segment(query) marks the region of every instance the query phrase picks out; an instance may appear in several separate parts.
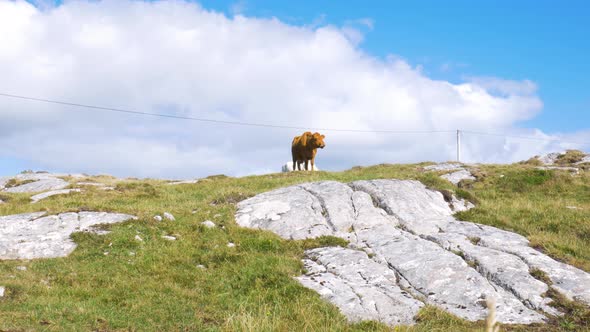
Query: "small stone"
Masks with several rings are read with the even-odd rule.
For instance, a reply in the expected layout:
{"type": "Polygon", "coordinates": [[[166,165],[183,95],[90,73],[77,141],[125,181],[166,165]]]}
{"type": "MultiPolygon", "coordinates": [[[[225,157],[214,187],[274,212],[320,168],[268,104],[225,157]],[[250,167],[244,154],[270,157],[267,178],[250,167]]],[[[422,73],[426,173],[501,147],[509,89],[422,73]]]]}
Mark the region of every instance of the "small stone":
{"type": "Polygon", "coordinates": [[[210,229],[215,227],[216,226],[215,223],[209,220],[207,220],[201,223],[201,225],[203,225],[205,227],[210,229]]]}
{"type": "Polygon", "coordinates": [[[162,221],[162,217],[158,215],[157,215],[153,217],[154,220],[158,222],[162,221]]]}
{"type": "Polygon", "coordinates": [[[27,269],[27,267],[23,266],[17,266],[16,269],[20,271],[26,271],[27,269]]]}
{"type": "Polygon", "coordinates": [[[197,210],[194,210],[190,213],[195,214],[197,213],[197,210]]]}
{"type": "Polygon", "coordinates": [[[566,206],[567,209],[577,210],[578,208],[579,207],[573,206],[566,206]]]}
{"type": "Polygon", "coordinates": [[[5,288],[4,286],[0,286],[0,297],[4,297],[5,292],[5,288]]]}
{"type": "Polygon", "coordinates": [[[162,238],[170,241],[175,241],[176,239],[177,238],[173,236],[169,236],[165,235],[163,236],[162,237],[162,238]]]}
{"type": "Polygon", "coordinates": [[[207,268],[203,265],[202,264],[198,264],[196,267],[200,269],[205,269],[207,268]]]}
{"type": "Polygon", "coordinates": [[[142,242],[143,242],[143,240],[139,235],[135,235],[135,240],[142,242]]]}
{"type": "Polygon", "coordinates": [[[134,252],[129,252],[129,256],[134,256],[137,254],[134,252]]]}
{"type": "Polygon", "coordinates": [[[234,243],[230,242],[227,244],[227,247],[232,248],[236,246],[234,243]]]}
{"type": "Polygon", "coordinates": [[[104,252],[103,254],[104,256],[108,256],[109,254],[109,252],[104,252]]]}
{"type": "Polygon", "coordinates": [[[498,177],[502,178],[505,177],[505,176],[506,175],[502,174],[498,177]]]}
{"type": "Polygon", "coordinates": [[[215,218],[221,217],[221,214],[215,214],[214,217],[215,218]]]}
{"type": "Polygon", "coordinates": [[[164,212],[163,214],[164,218],[171,221],[175,221],[175,217],[171,214],[167,212],[164,212]]]}

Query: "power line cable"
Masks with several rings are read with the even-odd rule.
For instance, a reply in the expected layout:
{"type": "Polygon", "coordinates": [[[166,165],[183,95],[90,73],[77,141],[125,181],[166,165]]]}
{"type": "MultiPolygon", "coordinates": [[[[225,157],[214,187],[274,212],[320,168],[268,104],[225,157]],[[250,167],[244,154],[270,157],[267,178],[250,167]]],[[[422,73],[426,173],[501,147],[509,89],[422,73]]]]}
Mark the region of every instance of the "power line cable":
{"type": "Polygon", "coordinates": [[[520,136],[510,135],[495,133],[490,133],[474,131],[466,130],[461,130],[461,133],[473,134],[477,135],[494,136],[508,138],[512,138],[521,139],[541,141],[556,142],[571,144],[590,145],[590,142],[582,142],[564,141],[558,138],[544,138],[536,137],[520,136]]]}
{"type": "Polygon", "coordinates": [[[259,123],[254,123],[235,121],[220,120],[173,115],[157,113],[153,113],[130,110],[75,103],[62,101],[16,95],[4,93],[0,93],[1,96],[26,100],[42,102],[62,105],[79,107],[105,111],[115,112],[139,115],[157,117],[196,121],[223,124],[271,128],[292,129],[305,130],[326,131],[345,132],[372,133],[412,134],[441,133],[449,133],[456,132],[453,130],[413,130],[407,131],[385,130],[372,130],[350,129],[324,128],[313,128],[296,126],[278,125],[259,123]]]}
{"type": "MultiPolygon", "coordinates": [[[[166,118],[223,124],[258,127],[306,130],[344,132],[369,133],[411,134],[448,133],[455,133],[457,130],[410,130],[406,131],[386,130],[373,130],[351,129],[329,128],[320,128],[280,125],[234,121],[212,119],[173,115],[157,113],[153,113],[123,109],[98,106],[47,99],[17,95],[4,93],[0,92],[0,96],[25,100],[49,103],[70,106],[106,111],[146,116],[166,118]]],[[[529,140],[558,142],[571,144],[590,145],[590,142],[571,142],[558,139],[548,139],[536,137],[519,136],[494,133],[490,133],[467,130],[460,130],[461,133],[509,138],[525,139],[529,140]]]]}

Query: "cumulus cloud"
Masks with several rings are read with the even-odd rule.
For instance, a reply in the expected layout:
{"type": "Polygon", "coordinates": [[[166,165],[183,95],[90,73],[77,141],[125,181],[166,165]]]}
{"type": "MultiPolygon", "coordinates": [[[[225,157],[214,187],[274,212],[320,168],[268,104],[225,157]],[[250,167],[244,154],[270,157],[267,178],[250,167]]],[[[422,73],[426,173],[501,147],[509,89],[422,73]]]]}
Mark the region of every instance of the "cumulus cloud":
{"type": "MultiPolygon", "coordinates": [[[[67,2],[56,7],[42,10],[24,1],[0,1],[0,92],[172,115],[317,128],[346,128],[368,130],[452,130],[458,128],[544,137],[545,133],[532,129],[518,129],[519,123],[535,116],[543,107],[533,82],[517,82],[491,78],[469,79],[460,84],[434,80],[399,58],[380,59],[363,52],[359,32],[350,27],[289,25],[276,19],[251,18],[240,15],[232,17],[184,1],[148,2],[121,0],[67,2]]],[[[0,156],[30,161],[40,168],[121,175],[185,178],[217,173],[240,175],[276,171],[290,158],[290,142],[301,130],[243,127],[113,113],[4,98],[0,98],[0,156]]],[[[355,165],[453,159],[455,149],[453,133],[405,134],[325,132],[327,147],[318,153],[318,165],[323,169],[345,169],[355,165]]],[[[471,134],[463,139],[465,161],[507,162],[525,158],[557,146],[471,134]]]]}

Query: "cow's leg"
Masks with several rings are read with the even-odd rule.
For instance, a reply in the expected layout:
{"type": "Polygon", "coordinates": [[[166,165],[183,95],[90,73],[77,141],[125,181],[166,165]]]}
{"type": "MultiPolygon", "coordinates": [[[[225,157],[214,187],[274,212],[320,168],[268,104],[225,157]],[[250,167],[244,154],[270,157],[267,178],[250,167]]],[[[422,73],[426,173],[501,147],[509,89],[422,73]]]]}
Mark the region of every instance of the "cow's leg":
{"type": "Polygon", "coordinates": [[[305,160],[305,170],[308,171],[309,160],[305,160]]]}
{"type": "Polygon", "coordinates": [[[317,149],[312,151],[311,166],[311,171],[314,171],[315,160],[316,152],[317,154],[317,149]]]}

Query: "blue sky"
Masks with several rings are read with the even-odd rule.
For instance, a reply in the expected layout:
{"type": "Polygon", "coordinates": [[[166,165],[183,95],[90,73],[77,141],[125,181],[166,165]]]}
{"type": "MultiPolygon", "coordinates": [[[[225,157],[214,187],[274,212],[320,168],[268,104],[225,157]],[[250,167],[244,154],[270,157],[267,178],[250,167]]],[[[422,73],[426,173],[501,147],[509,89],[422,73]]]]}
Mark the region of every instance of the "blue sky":
{"type": "Polygon", "coordinates": [[[590,34],[590,1],[513,0],[383,1],[264,1],[247,0],[243,2],[223,1],[200,1],[204,7],[224,11],[230,16],[232,6],[238,4],[246,16],[276,17],[284,21],[302,24],[317,22],[339,25],[344,25],[361,18],[367,18],[373,21],[373,29],[356,26],[366,33],[361,47],[372,55],[383,57],[394,53],[415,65],[422,65],[427,75],[433,78],[459,82],[466,76],[492,76],[516,80],[528,79],[538,84],[539,94],[545,105],[542,113],[533,120],[523,124],[549,131],[572,131],[590,128],[590,34]]]}
{"type": "Polygon", "coordinates": [[[379,57],[394,55],[401,57],[414,66],[421,65],[427,76],[456,83],[472,76],[491,76],[514,80],[530,80],[538,84],[538,93],[544,104],[543,111],[533,119],[522,124],[523,127],[533,127],[552,132],[569,132],[590,129],[590,37],[590,2],[581,0],[554,1],[550,0],[458,0],[438,1],[434,0],[394,1],[356,1],[302,0],[298,1],[226,0],[203,0],[198,2],[206,9],[223,12],[230,17],[238,12],[243,15],[264,18],[275,17],[286,23],[297,25],[331,24],[339,26],[350,25],[365,33],[361,48],[369,54],[379,57]],[[365,19],[372,21],[371,28],[359,21],[365,19]]]}
{"type": "MultiPolygon", "coordinates": [[[[545,142],[465,134],[463,152],[467,162],[514,162],[539,154],[573,148],[588,149],[590,145],[565,143],[590,141],[590,77],[588,29],[590,2],[537,0],[505,1],[319,1],[203,0],[196,6],[179,1],[141,3],[130,0],[77,0],[73,1],[31,0],[37,9],[22,1],[0,0],[0,73],[0,92],[103,106],[206,118],[327,128],[361,128],[375,130],[439,130],[460,129],[537,137],[545,142]],[[362,34],[360,44],[356,37],[350,28],[362,34]]],[[[223,127],[224,136],[219,137],[219,126],[175,120],[156,121],[152,118],[125,116],[4,98],[0,98],[0,174],[13,174],[25,168],[65,172],[109,173],[116,175],[186,178],[217,173],[241,175],[276,171],[290,156],[288,146],[296,132],[223,127]]],[[[328,148],[321,152],[320,169],[334,170],[383,162],[445,161],[454,158],[454,135],[425,136],[349,135],[329,133],[328,148]]]]}

